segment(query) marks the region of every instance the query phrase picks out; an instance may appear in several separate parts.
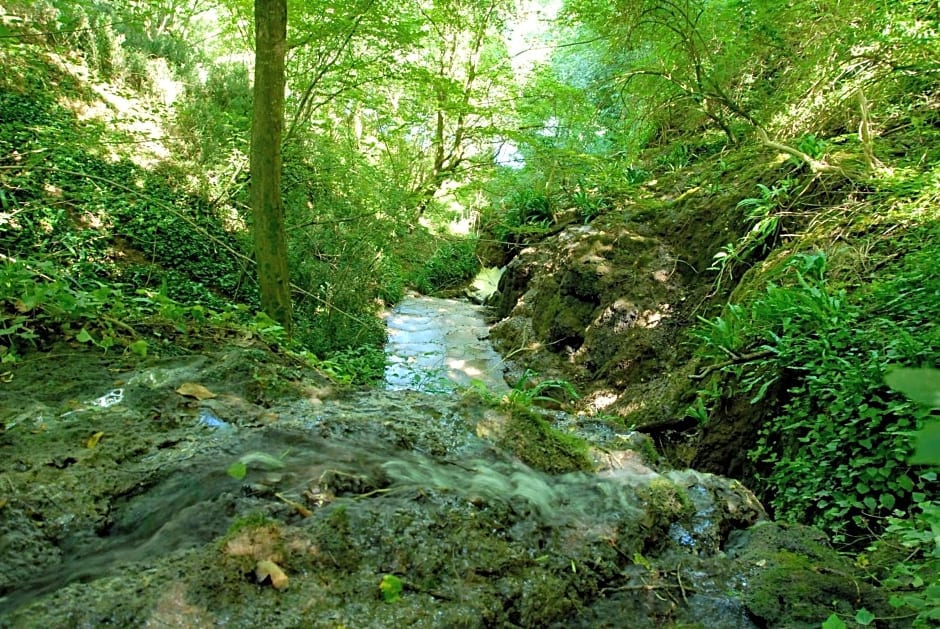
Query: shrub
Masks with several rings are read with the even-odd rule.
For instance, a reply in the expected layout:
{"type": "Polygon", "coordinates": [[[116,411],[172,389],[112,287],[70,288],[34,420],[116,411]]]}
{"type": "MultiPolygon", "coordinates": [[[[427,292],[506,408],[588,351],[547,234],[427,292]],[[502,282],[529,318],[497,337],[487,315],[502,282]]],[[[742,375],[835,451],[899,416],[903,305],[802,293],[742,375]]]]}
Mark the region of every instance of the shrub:
{"type": "MultiPolygon", "coordinates": [[[[723,395],[749,395],[752,403],[762,402],[770,385],[781,378],[786,390],[773,416],[760,428],[758,444],[749,455],[764,472],[759,479],[760,491],[779,518],[810,523],[829,531],[836,541],[847,542],[876,533],[888,515],[908,512],[936,490],[935,478],[907,462],[911,452],[910,433],[921,426],[930,412],[889,391],[883,384],[882,375],[894,364],[935,364],[940,358],[940,333],[923,323],[940,286],[935,274],[925,287],[926,270],[938,252],[930,247],[909,259],[905,269],[856,299],[826,283],[826,258],[822,253],[794,255],[780,283],[770,283],[764,293],[749,303],[730,307],[722,316],[703,323],[697,334],[714,358],[743,355],[757,344],[761,349],[754,360],[726,363],[722,370],[735,376],[736,391],[725,390],[723,395]]],[[[703,392],[705,400],[714,399],[714,394],[703,392]]]]}
{"type": "Polygon", "coordinates": [[[416,271],[411,278],[412,283],[419,292],[426,294],[430,294],[449,289],[453,289],[470,280],[480,269],[480,263],[476,255],[476,239],[470,238],[452,240],[445,240],[436,250],[423,266],[416,271]]]}

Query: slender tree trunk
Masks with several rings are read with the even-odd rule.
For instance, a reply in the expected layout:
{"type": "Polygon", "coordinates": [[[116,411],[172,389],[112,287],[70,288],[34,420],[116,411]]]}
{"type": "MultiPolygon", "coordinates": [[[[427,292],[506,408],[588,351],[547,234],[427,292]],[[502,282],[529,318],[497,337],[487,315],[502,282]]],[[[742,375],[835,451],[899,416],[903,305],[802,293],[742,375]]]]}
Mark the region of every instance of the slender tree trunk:
{"type": "Polygon", "coordinates": [[[256,54],[253,96],[253,119],[250,158],[251,190],[251,205],[253,209],[255,253],[258,269],[262,309],[291,334],[292,318],[283,200],[281,194],[281,143],[284,121],[285,63],[287,13],[286,0],[255,0],[256,54]]]}

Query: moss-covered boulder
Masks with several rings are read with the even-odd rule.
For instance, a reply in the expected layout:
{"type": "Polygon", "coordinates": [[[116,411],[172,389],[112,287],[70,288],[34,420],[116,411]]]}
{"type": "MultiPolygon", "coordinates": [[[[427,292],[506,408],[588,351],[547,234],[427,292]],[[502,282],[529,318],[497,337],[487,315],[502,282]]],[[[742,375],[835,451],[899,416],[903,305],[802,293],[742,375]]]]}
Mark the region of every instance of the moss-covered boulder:
{"type": "Polygon", "coordinates": [[[512,452],[528,465],[536,469],[550,473],[562,473],[574,471],[587,471],[593,469],[593,462],[589,454],[589,444],[575,435],[564,433],[550,426],[548,422],[534,411],[517,405],[510,410],[508,419],[502,429],[500,440],[501,446],[512,452]]]}
{"type": "Polygon", "coordinates": [[[909,621],[896,618],[897,614],[888,604],[887,594],[866,582],[866,576],[845,557],[829,546],[824,535],[817,530],[802,526],[765,522],[733,536],[727,553],[738,562],[744,585],[743,599],[749,614],[765,627],[816,628],[834,612],[849,626],[855,626],[852,620],[859,609],[866,609],[878,618],[876,627],[909,627],[909,621]]]}

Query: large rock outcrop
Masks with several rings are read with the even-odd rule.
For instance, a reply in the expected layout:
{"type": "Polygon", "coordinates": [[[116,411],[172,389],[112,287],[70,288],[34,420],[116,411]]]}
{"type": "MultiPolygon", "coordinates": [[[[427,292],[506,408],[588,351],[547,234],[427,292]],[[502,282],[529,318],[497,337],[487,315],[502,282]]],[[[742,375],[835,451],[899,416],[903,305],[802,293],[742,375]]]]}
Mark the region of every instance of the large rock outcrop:
{"type": "Polygon", "coordinates": [[[627,414],[642,410],[643,400],[659,398],[666,381],[662,377],[675,369],[679,360],[677,332],[685,313],[686,290],[677,271],[678,257],[661,239],[635,231],[625,224],[603,219],[589,225],[575,225],[520,251],[506,267],[493,303],[498,321],[491,330],[491,338],[497,349],[544,377],[562,377],[588,391],[588,402],[597,410],[627,414]]]}

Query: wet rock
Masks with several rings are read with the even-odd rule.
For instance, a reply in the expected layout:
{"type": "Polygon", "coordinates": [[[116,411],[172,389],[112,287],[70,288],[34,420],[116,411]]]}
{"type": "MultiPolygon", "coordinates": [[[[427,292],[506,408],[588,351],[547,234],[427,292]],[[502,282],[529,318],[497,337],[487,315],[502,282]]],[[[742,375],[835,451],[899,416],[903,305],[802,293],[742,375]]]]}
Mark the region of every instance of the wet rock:
{"type": "Polygon", "coordinates": [[[852,618],[858,609],[865,608],[879,618],[878,627],[909,627],[909,619],[899,618],[888,603],[886,594],[867,583],[864,574],[846,558],[833,550],[819,531],[801,526],[765,522],[760,525],[732,534],[726,553],[737,563],[741,580],[744,604],[750,616],[763,627],[816,628],[833,612],[844,618],[852,618]]]}
{"type": "Polygon", "coordinates": [[[496,312],[498,320],[490,332],[494,345],[503,353],[513,352],[524,366],[578,383],[590,397],[591,390],[614,389],[614,399],[606,403],[605,411],[635,411],[659,385],[650,382],[677,360],[675,318],[684,316],[684,280],[674,272],[676,255],[661,241],[632,231],[625,225],[604,218],[590,225],[572,226],[522,251],[508,264],[500,282],[496,312]]]}
{"type": "MultiPolygon", "coordinates": [[[[179,381],[203,382],[218,395],[210,406],[178,409],[168,397],[157,413],[194,411],[173,423],[154,419],[152,404],[162,398],[130,395],[150,388],[125,371],[126,396],[121,404],[44,421],[41,431],[18,424],[6,432],[0,474],[5,492],[0,521],[5,534],[0,543],[0,626],[136,626],[146,622],[233,626],[620,627],[696,626],[749,628],[742,609],[764,626],[798,626],[822,608],[805,606],[800,580],[808,580],[847,610],[857,602],[850,578],[825,571],[826,565],[855,576],[829,554],[786,529],[768,538],[758,523],[764,513],[751,494],[736,482],[699,472],[664,468],[644,436],[620,432],[590,417],[564,425],[562,413],[529,411],[513,430],[509,409],[470,397],[378,390],[314,399],[299,393],[278,397],[260,391],[274,419],[256,424],[229,417],[252,409],[240,403],[252,389],[240,377],[292,373],[277,355],[259,355],[228,350],[152,383],[159,392],[179,381]],[[278,589],[257,581],[260,562],[274,562],[289,580],[290,587],[278,589]],[[280,463],[275,471],[248,464],[244,478],[234,478],[225,471],[256,452],[280,463]],[[384,602],[379,585],[391,574],[404,585],[395,604],[384,602]],[[198,409],[208,408],[231,429],[211,429],[198,422],[198,409]],[[581,440],[555,439],[545,427],[594,439],[590,452],[581,440]],[[77,461],[61,470],[45,463],[64,456],[77,461]],[[99,432],[105,436],[88,448],[88,435],[99,432]],[[793,599],[774,595],[791,586],[793,599]]],[[[95,399],[114,387],[109,379],[76,399],[95,399]]],[[[14,379],[16,399],[31,399],[31,386],[14,379]]],[[[64,400],[48,401],[49,408],[67,407],[64,400]]],[[[875,610],[876,595],[862,601],[875,610]]]]}

